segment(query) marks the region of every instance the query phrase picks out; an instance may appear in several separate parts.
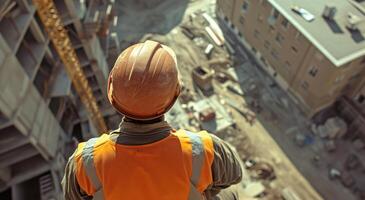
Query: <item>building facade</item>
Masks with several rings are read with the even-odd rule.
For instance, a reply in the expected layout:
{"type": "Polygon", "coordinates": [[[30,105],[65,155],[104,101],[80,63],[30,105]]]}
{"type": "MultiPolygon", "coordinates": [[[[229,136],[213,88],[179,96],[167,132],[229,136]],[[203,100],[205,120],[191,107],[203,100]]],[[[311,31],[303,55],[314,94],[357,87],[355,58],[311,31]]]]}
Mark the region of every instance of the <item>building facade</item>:
{"type": "Polygon", "coordinates": [[[327,5],[325,1],[317,1],[313,3],[307,3],[303,1],[275,0],[217,0],[217,14],[241,40],[244,45],[251,50],[263,65],[265,70],[270,74],[283,89],[287,91],[300,106],[306,115],[310,117],[334,104],[342,95],[355,102],[360,102],[359,106],[364,108],[362,90],[355,88],[363,88],[364,83],[360,82],[364,79],[365,59],[365,41],[362,36],[363,24],[353,22],[354,18],[365,19],[364,13],[359,11],[363,8],[361,4],[338,0],[331,1],[331,5],[327,5]],[[294,6],[304,9],[313,16],[315,20],[308,20],[292,10],[294,6]],[[332,15],[322,15],[329,10],[332,15]]]}
{"type": "MultiPolygon", "coordinates": [[[[50,40],[32,2],[28,0],[7,0],[0,4],[0,83],[0,145],[0,199],[9,200],[36,199],[62,199],[60,184],[63,173],[65,162],[79,141],[95,136],[97,132],[72,85],[71,81],[64,68],[59,56],[50,40]]],[[[116,34],[113,34],[113,38],[108,37],[111,29],[107,29],[108,24],[99,23],[104,12],[110,17],[112,3],[108,1],[89,1],[63,0],[54,2],[63,22],[86,77],[105,119],[112,119],[115,113],[106,100],[106,88],[107,78],[110,68],[107,64],[106,52],[110,47],[103,45],[115,40],[116,34]],[[99,2],[94,5],[90,2],[99,2]],[[90,18],[94,19],[91,23],[90,18]]],[[[111,45],[114,51],[117,45],[111,45]]]]}

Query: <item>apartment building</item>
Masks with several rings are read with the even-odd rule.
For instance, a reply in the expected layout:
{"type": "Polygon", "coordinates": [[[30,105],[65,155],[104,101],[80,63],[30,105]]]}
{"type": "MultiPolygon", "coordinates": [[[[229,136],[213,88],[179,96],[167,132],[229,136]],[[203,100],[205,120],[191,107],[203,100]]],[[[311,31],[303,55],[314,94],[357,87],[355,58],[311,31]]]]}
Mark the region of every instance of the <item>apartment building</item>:
{"type": "MultiPolygon", "coordinates": [[[[4,0],[0,5],[0,92],[0,145],[0,199],[5,200],[40,199],[62,199],[61,194],[60,183],[66,160],[77,144],[77,140],[87,139],[97,134],[94,124],[90,120],[84,107],[70,80],[60,59],[41,21],[31,0],[4,0]]],[[[101,111],[106,119],[114,118],[114,113],[106,99],[106,88],[107,78],[110,68],[107,64],[107,57],[105,52],[109,50],[109,44],[116,40],[117,34],[112,34],[106,26],[113,24],[103,20],[110,16],[113,1],[56,0],[55,3],[72,43],[74,49],[101,111]]],[[[114,51],[119,46],[115,45],[110,45],[114,51]]]]}
{"type": "Polygon", "coordinates": [[[364,4],[357,1],[334,0],[330,1],[320,0],[311,2],[296,0],[217,0],[217,14],[235,33],[246,47],[252,50],[257,58],[263,63],[264,68],[277,82],[300,106],[306,115],[310,117],[334,104],[341,96],[345,96],[352,101],[356,102],[357,106],[364,108],[364,93],[360,94],[357,88],[364,87],[361,81],[364,77],[365,59],[365,39],[364,28],[365,10],[364,4]],[[314,19],[306,18],[293,11],[294,7],[307,11],[314,19]]]}

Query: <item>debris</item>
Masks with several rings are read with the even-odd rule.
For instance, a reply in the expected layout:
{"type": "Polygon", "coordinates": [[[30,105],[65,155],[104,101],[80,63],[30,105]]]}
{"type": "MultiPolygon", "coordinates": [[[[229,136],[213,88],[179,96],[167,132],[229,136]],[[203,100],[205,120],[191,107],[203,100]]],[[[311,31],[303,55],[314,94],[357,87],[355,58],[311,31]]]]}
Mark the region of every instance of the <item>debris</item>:
{"type": "Polygon", "coordinates": [[[192,77],[197,86],[201,89],[202,89],[203,93],[206,92],[213,90],[212,82],[213,76],[213,71],[203,67],[199,66],[193,70],[192,77]]]}
{"type": "Polygon", "coordinates": [[[255,167],[256,161],[253,159],[248,159],[243,163],[245,164],[245,168],[247,169],[251,169],[254,165],[255,167]]]}
{"type": "Polygon", "coordinates": [[[312,126],[312,129],[314,133],[319,135],[322,138],[327,138],[334,139],[340,137],[342,137],[347,131],[347,124],[342,119],[338,117],[334,117],[327,120],[324,125],[321,125],[316,128],[312,126]]]}
{"type": "Polygon", "coordinates": [[[258,182],[254,183],[249,183],[244,189],[245,194],[250,197],[259,197],[264,195],[265,191],[265,187],[262,183],[258,182]]]}
{"type": "Polygon", "coordinates": [[[222,30],[220,28],[216,21],[209,15],[207,13],[203,13],[202,15],[204,19],[208,22],[209,26],[205,27],[205,31],[206,30],[208,34],[218,46],[222,46],[225,42],[225,41],[222,30]]]}
{"type": "Polygon", "coordinates": [[[364,149],[365,148],[365,144],[364,144],[363,140],[359,139],[355,139],[357,140],[354,140],[353,144],[355,148],[355,149],[360,150],[364,149]]]}
{"type": "Polygon", "coordinates": [[[260,113],[262,109],[262,107],[260,105],[258,100],[252,100],[249,104],[253,110],[254,109],[257,113],[260,113]]]}
{"type": "Polygon", "coordinates": [[[191,30],[185,27],[181,27],[181,29],[182,33],[186,36],[191,40],[192,40],[196,37],[195,36],[191,30]]]}
{"type": "Polygon", "coordinates": [[[315,18],[315,16],[305,9],[297,6],[293,6],[292,9],[292,11],[296,13],[302,17],[304,19],[309,22],[313,21],[315,18]]]}
{"type": "Polygon", "coordinates": [[[205,27],[205,30],[214,43],[218,45],[218,46],[222,46],[223,44],[223,43],[217,36],[214,32],[211,27],[207,26],[209,27],[205,27]]]}
{"type": "Polygon", "coordinates": [[[290,187],[287,187],[283,189],[281,195],[284,200],[301,200],[301,199],[295,191],[290,187]]]}
{"type": "Polygon", "coordinates": [[[314,166],[319,167],[320,166],[320,162],[321,160],[320,156],[316,155],[313,157],[312,157],[311,161],[314,166]]]}
{"type": "Polygon", "coordinates": [[[264,162],[257,162],[252,168],[253,174],[253,178],[260,179],[272,180],[275,179],[275,175],[273,167],[268,163],[264,162]]]}
{"type": "Polygon", "coordinates": [[[228,77],[223,73],[219,72],[220,73],[217,73],[215,77],[218,81],[219,82],[223,84],[224,83],[228,81],[228,77]]]}
{"type": "Polygon", "coordinates": [[[299,147],[303,147],[305,144],[305,136],[303,134],[299,133],[295,135],[295,142],[299,147]]]}
{"type": "Polygon", "coordinates": [[[241,108],[238,104],[233,101],[229,99],[226,99],[227,104],[233,108],[242,115],[251,126],[255,123],[256,119],[256,114],[247,108],[241,108]]]}
{"type": "Polygon", "coordinates": [[[250,91],[252,91],[256,90],[257,86],[255,84],[251,84],[249,88],[250,91]]]}
{"type": "Polygon", "coordinates": [[[244,96],[244,92],[242,90],[239,85],[233,84],[230,82],[226,84],[226,88],[230,91],[238,95],[243,96],[244,96]]]}
{"type": "Polygon", "coordinates": [[[355,181],[353,177],[350,173],[346,172],[342,172],[344,173],[341,173],[341,177],[340,178],[341,182],[344,186],[349,188],[355,185],[355,181]]]}
{"type": "Polygon", "coordinates": [[[211,44],[208,44],[204,51],[205,54],[208,59],[210,59],[212,52],[214,48],[215,47],[211,44]]]}
{"type": "Polygon", "coordinates": [[[338,170],[334,168],[330,168],[329,173],[329,178],[332,180],[340,177],[341,176],[341,172],[338,170]]]}
{"type": "Polygon", "coordinates": [[[313,136],[312,138],[310,135],[306,135],[301,133],[297,133],[295,136],[295,141],[297,145],[301,147],[315,143],[314,142],[313,136]]]}
{"type": "Polygon", "coordinates": [[[234,122],[232,118],[229,114],[227,110],[219,101],[217,95],[213,95],[208,98],[203,99],[196,102],[189,102],[189,106],[193,112],[194,117],[199,120],[200,118],[200,114],[198,114],[204,111],[204,110],[208,108],[212,108],[214,110],[215,114],[215,118],[214,120],[204,121],[200,121],[201,130],[202,129],[209,131],[207,132],[215,133],[224,132],[229,128],[233,126],[234,122]]]}
{"type": "Polygon", "coordinates": [[[211,107],[209,107],[199,112],[199,120],[203,122],[205,122],[213,120],[217,117],[216,116],[214,109],[211,107]]]}
{"type": "Polygon", "coordinates": [[[208,62],[208,66],[215,69],[227,69],[232,68],[230,67],[234,64],[233,63],[230,59],[226,58],[218,57],[220,58],[215,58],[209,61],[208,62]]]}
{"type": "Polygon", "coordinates": [[[206,41],[201,37],[195,37],[193,40],[193,41],[195,44],[197,46],[201,48],[204,48],[206,45],[206,41]]]}
{"type": "Polygon", "coordinates": [[[344,164],[345,168],[348,170],[353,170],[360,166],[360,164],[361,164],[358,156],[354,154],[350,154],[346,159],[345,163],[344,164]]]}
{"type": "Polygon", "coordinates": [[[334,140],[327,140],[327,142],[326,140],[324,144],[325,146],[325,147],[328,152],[332,152],[336,150],[336,146],[334,140]]]}
{"type": "Polygon", "coordinates": [[[231,80],[235,82],[241,83],[242,81],[238,76],[235,68],[230,67],[230,69],[229,67],[226,71],[226,73],[231,80]]]}

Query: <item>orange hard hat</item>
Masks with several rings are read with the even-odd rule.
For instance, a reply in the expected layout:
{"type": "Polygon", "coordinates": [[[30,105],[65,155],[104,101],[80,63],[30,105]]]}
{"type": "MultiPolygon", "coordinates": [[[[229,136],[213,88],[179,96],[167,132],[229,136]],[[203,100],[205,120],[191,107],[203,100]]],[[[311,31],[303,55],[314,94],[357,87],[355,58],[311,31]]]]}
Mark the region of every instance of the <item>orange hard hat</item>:
{"type": "Polygon", "coordinates": [[[139,43],[129,47],[122,52],[117,59],[115,64],[109,75],[108,84],[108,98],[110,102],[119,112],[132,119],[145,120],[153,119],[161,116],[171,108],[180,93],[180,86],[178,78],[178,74],[176,58],[174,51],[170,48],[157,42],[149,40],[143,43],[139,43]]]}

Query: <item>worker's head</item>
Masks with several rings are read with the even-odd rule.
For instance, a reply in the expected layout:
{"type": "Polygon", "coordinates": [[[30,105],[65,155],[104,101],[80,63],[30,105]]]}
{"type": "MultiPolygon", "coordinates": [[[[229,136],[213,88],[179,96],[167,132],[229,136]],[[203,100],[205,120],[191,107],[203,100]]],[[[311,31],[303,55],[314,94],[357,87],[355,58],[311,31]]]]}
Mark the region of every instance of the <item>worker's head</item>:
{"type": "Polygon", "coordinates": [[[151,41],[147,41],[143,43],[139,43],[129,47],[122,52],[117,59],[115,64],[109,76],[108,85],[108,99],[115,109],[129,118],[137,120],[149,120],[159,118],[170,109],[176,100],[180,92],[180,86],[178,78],[178,74],[176,56],[172,49],[157,42],[151,41]]]}

